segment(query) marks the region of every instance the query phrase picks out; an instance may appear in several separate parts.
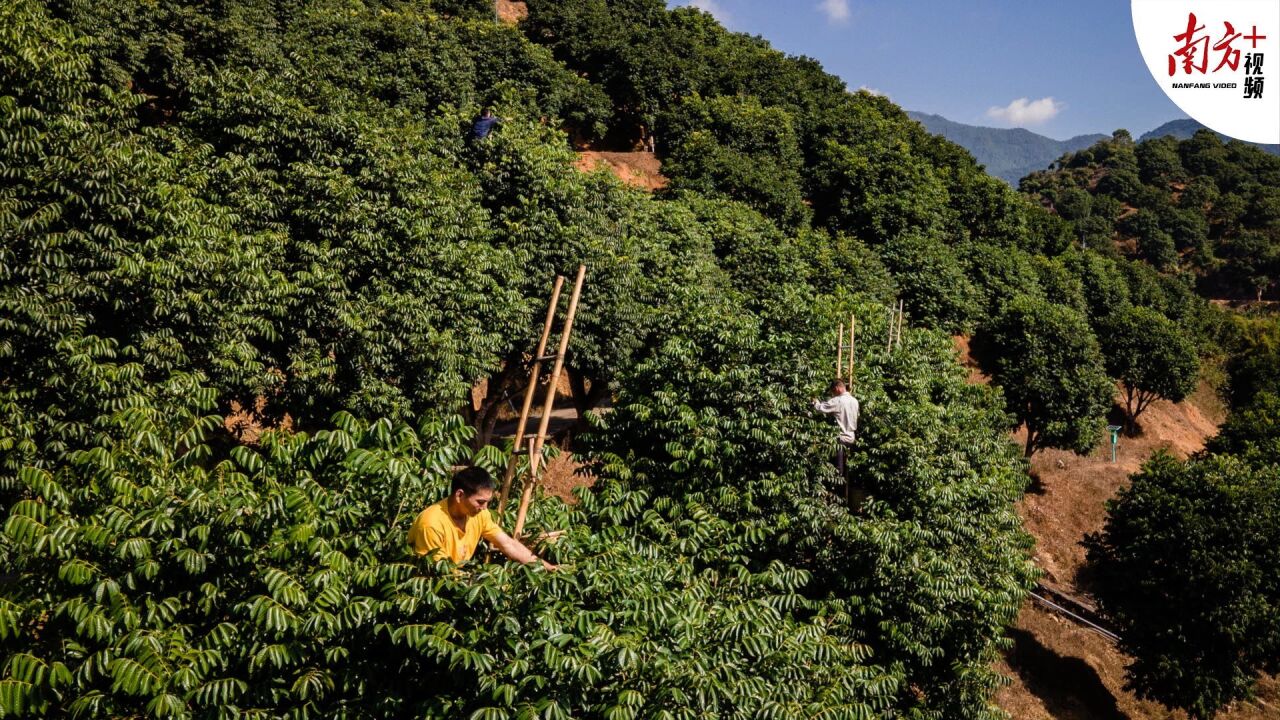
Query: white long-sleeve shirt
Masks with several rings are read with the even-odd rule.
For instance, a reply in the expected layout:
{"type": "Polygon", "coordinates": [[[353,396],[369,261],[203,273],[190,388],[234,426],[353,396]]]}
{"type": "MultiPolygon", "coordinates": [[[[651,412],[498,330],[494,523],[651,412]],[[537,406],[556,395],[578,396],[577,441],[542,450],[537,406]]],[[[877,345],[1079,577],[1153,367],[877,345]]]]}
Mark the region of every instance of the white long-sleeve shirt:
{"type": "Polygon", "coordinates": [[[851,444],[855,442],[859,413],[859,401],[846,391],[825,401],[814,401],[814,408],[822,413],[834,415],[840,430],[838,438],[842,443],[851,444]]]}

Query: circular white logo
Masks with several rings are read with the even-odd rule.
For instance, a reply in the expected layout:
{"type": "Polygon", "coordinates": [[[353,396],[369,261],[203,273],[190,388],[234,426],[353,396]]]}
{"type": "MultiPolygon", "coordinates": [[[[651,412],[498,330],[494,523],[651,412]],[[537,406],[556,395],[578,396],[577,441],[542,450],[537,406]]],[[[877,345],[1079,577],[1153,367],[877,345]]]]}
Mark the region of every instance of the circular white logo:
{"type": "Polygon", "coordinates": [[[1280,144],[1280,2],[1273,0],[1132,0],[1131,8],[1136,39],[1152,77],[1173,102],[1195,120],[1224,135],[1254,143],[1280,144]]]}

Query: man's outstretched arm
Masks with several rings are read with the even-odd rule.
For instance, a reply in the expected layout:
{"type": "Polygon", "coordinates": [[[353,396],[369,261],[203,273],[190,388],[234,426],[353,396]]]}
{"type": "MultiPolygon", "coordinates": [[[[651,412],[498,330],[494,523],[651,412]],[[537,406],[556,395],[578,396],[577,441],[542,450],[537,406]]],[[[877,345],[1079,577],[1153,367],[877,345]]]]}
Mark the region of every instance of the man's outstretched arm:
{"type": "Polygon", "coordinates": [[[813,402],[813,406],[815,410],[826,414],[832,414],[837,410],[838,406],[834,397],[825,401],[815,400],[813,402]]]}
{"type": "Polygon", "coordinates": [[[543,567],[548,570],[555,570],[558,566],[540,559],[521,542],[499,530],[492,538],[488,538],[493,545],[509,559],[523,564],[536,561],[541,562],[543,567]]]}

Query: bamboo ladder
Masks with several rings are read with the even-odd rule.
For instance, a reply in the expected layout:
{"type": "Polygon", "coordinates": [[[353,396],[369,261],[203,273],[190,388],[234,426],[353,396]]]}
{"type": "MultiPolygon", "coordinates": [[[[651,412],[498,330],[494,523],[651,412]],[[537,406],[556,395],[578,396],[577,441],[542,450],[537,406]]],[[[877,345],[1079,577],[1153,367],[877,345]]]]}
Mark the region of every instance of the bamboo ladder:
{"type": "Polygon", "coordinates": [[[890,306],[888,311],[889,317],[886,349],[886,353],[890,353],[894,349],[900,347],[901,343],[901,336],[904,314],[904,301],[899,300],[896,307],[890,306]]]}
{"type": "MultiPolygon", "coordinates": [[[[839,324],[836,337],[836,350],[835,379],[845,379],[847,389],[852,391],[855,385],[856,355],[856,314],[850,313],[847,338],[848,344],[844,344],[845,338],[845,327],[843,323],[839,324]],[[843,352],[848,350],[847,366],[843,352]]],[[[846,505],[850,504],[851,492],[851,486],[847,475],[844,479],[845,485],[845,497],[846,505]]]]}
{"type": "MultiPolygon", "coordinates": [[[[836,344],[835,378],[847,379],[850,387],[854,384],[856,367],[856,314],[851,314],[849,320],[847,342],[845,345],[845,324],[840,322],[837,329],[836,344]],[[848,350],[847,365],[844,352],[848,350]]],[[[900,299],[896,305],[888,307],[888,318],[886,348],[886,353],[900,347],[905,313],[905,303],[900,299]]]]}
{"type": "Polygon", "coordinates": [[[513,533],[516,538],[521,537],[535,487],[540,477],[540,461],[548,430],[556,392],[560,379],[585,276],[586,265],[579,265],[556,354],[545,355],[565,278],[557,275],[554,283],[541,336],[531,363],[529,379],[516,432],[513,451],[504,473],[497,513],[502,513],[505,509],[521,455],[529,455],[529,461],[524,477],[521,497],[513,533]],[[542,363],[554,360],[548,383],[536,433],[526,434],[526,429],[535,394],[542,377],[542,363]]]}
{"type": "Polygon", "coordinates": [[[835,379],[846,378],[851,388],[854,383],[856,336],[856,316],[851,313],[848,328],[848,345],[844,344],[844,326],[842,322],[838,327],[836,341],[837,350],[835,368],[835,379]],[[847,369],[843,353],[846,349],[848,352],[847,369]]]}

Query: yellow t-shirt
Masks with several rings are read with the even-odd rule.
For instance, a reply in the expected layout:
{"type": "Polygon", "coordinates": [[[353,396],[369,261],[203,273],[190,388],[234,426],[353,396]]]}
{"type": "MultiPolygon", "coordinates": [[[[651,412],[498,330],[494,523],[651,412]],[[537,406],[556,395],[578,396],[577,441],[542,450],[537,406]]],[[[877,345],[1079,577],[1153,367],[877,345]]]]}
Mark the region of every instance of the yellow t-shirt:
{"type": "Polygon", "coordinates": [[[462,564],[472,557],[482,537],[492,543],[502,530],[493,520],[489,510],[484,510],[467,520],[465,532],[460,532],[448,514],[448,497],[426,508],[418,515],[409,531],[408,540],[417,555],[424,555],[434,551],[438,558],[448,558],[457,564],[462,564]]]}

